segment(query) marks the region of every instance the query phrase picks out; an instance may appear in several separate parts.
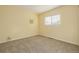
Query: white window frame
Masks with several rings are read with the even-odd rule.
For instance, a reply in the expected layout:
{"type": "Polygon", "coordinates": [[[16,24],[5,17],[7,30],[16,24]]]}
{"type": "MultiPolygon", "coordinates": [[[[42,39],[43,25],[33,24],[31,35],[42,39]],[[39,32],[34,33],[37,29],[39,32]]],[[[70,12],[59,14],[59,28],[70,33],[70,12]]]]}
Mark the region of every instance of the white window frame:
{"type": "Polygon", "coordinates": [[[61,18],[59,14],[58,15],[46,16],[44,20],[44,24],[47,26],[55,26],[60,24],[60,18],[61,18]],[[50,18],[51,22],[47,24],[46,21],[47,21],[46,18],[50,17],[51,19],[50,18]],[[55,21],[53,21],[54,19],[55,21]],[[58,20],[56,20],[56,19],[57,19],[58,20]]]}

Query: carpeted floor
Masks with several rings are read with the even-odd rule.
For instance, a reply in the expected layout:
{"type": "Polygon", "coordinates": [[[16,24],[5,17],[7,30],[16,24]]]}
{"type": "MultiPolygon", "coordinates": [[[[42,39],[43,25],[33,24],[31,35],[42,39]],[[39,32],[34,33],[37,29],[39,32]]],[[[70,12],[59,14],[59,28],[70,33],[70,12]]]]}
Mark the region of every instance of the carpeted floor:
{"type": "Polygon", "coordinates": [[[27,53],[25,52],[30,53],[66,53],[64,52],[69,53],[76,53],[77,52],[78,54],[79,50],[79,46],[78,46],[71,44],[67,43],[57,40],[45,37],[41,36],[35,36],[33,37],[32,37],[24,39],[17,40],[8,42],[1,44],[0,45],[0,52],[4,53],[2,52],[13,53],[27,53]]]}

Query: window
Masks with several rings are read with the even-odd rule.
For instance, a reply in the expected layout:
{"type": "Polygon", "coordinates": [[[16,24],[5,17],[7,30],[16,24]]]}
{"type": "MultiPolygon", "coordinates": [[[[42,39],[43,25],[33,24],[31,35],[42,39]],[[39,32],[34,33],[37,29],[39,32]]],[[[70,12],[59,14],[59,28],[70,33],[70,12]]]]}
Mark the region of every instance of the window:
{"type": "Polygon", "coordinates": [[[52,20],[51,18],[52,25],[56,25],[60,24],[60,15],[54,15],[56,16],[51,16],[52,20]]]}
{"type": "Polygon", "coordinates": [[[51,16],[47,16],[49,17],[45,17],[45,25],[51,25],[51,16]]]}
{"type": "Polygon", "coordinates": [[[45,25],[59,25],[60,23],[60,15],[53,15],[55,16],[51,16],[45,17],[45,22],[44,20],[45,25]]]}

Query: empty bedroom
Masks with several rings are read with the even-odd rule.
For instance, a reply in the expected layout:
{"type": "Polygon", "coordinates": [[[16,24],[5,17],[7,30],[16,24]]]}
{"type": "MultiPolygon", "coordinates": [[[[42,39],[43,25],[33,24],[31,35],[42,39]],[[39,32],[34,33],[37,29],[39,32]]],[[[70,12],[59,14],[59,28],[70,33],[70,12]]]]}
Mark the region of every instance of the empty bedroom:
{"type": "Polygon", "coordinates": [[[78,32],[79,28],[79,6],[77,5],[0,5],[0,53],[79,53],[79,30],[78,32]]]}

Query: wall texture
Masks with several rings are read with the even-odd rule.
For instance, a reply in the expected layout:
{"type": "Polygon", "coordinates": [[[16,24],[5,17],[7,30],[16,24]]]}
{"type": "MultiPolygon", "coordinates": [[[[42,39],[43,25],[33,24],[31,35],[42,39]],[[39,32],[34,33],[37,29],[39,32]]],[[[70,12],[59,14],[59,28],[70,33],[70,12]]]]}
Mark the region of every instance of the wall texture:
{"type": "Polygon", "coordinates": [[[16,39],[28,37],[40,34],[41,35],[47,36],[52,38],[56,38],[55,39],[64,41],[78,45],[79,45],[79,19],[78,21],[79,17],[79,7],[77,6],[65,6],[58,8],[52,10],[44,13],[40,14],[38,18],[38,15],[27,9],[20,6],[0,6],[0,43],[9,41],[10,40],[14,40],[16,39]],[[61,24],[59,26],[55,27],[49,27],[44,25],[44,17],[47,16],[51,15],[55,15],[56,14],[60,14],[61,16],[61,24]],[[30,20],[33,20],[34,21],[32,25],[30,22],[30,20]],[[9,37],[11,38],[8,38],[9,37]]]}
{"type": "Polygon", "coordinates": [[[78,6],[62,6],[62,7],[54,9],[50,11],[43,13],[39,15],[40,23],[40,35],[42,35],[57,39],[58,40],[60,40],[71,43],[78,45],[79,45],[79,40],[77,32],[78,34],[78,26],[77,28],[78,24],[78,16],[77,18],[78,14],[79,10],[78,12],[78,6]],[[56,15],[56,14],[60,14],[61,16],[61,24],[59,26],[55,27],[51,26],[51,28],[49,25],[49,27],[45,25],[44,24],[44,18],[45,16],[56,15]]]}
{"type": "Polygon", "coordinates": [[[9,40],[12,40],[22,38],[31,36],[39,34],[38,33],[38,21],[37,14],[36,14],[31,11],[19,6],[0,6],[0,43],[5,42],[9,40]],[[30,20],[33,20],[33,24],[30,23],[30,20]],[[11,38],[8,38],[9,37],[11,38]]]}
{"type": "Polygon", "coordinates": [[[78,23],[77,28],[77,36],[79,40],[79,5],[78,7],[78,8],[77,12],[78,10],[77,14],[78,16],[77,25],[78,23]]]}

